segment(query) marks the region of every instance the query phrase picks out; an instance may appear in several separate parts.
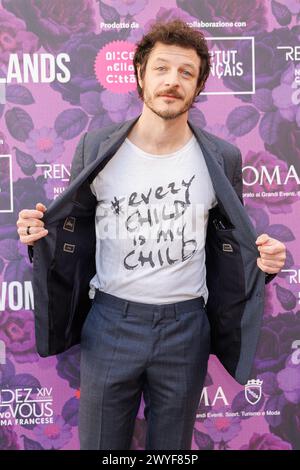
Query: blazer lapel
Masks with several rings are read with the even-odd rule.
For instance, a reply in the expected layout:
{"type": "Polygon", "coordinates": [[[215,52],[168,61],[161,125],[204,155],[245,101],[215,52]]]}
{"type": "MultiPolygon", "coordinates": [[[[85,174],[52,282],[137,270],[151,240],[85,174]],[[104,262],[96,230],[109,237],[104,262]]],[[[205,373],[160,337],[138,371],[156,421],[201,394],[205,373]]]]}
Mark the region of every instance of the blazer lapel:
{"type": "Polygon", "coordinates": [[[139,116],[128,121],[119,126],[113,133],[100,143],[99,149],[97,155],[95,162],[100,162],[103,160],[104,156],[107,152],[111,153],[114,146],[119,146],[125,139],[130,130],[137,121],[139,119],[140,115],[139,116]]]}
{"type": "Polygon", "coordinates": [[[195,127],[190,121],[187,122],[198,141],[202,149],[203,153],[205,152],[205,160],[207,160],[208,154],[210,159],[211,157],[216,160],[216,161],[224,171],[224,161],[223,157],[216,144],[205,135],[200,128],[195,127]]]}

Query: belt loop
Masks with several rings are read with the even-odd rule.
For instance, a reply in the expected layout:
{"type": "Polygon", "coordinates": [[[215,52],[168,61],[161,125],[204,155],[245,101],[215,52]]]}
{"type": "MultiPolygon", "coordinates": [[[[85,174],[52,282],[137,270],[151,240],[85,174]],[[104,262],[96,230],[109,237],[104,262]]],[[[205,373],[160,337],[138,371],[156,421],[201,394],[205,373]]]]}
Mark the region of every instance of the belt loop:
{"type": "Polygon", "coordinates": [[[126,318],[127,316],[127,311],[129,303],[128,301],[125,301],[125,303],[123,311],[123,318],[126,318]]]}
{"type": "Polygon", "coordinates": [[[175,313],[175,320],[178,321],[179,321],[179,317],[180,313],[178,308],[177,310],[177,306],[175,303],[174,307],[175,313]]]}

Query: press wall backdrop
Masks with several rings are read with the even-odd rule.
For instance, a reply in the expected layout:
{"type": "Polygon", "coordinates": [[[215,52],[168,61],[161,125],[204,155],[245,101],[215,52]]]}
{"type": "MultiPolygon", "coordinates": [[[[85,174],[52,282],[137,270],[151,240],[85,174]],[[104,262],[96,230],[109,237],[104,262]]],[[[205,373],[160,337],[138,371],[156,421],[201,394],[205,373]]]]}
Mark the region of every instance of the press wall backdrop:
{"type": "MultiPolygon", "coordinates": [[[[38,201],[47,205],[67,187],[74,150],[82,133],[135,117],[141,112],[142,103],[137,95],[132,63],[134,45],[156,20],[169,20],[177,16],[205,33],[212,56],[211,75],[203,92],[190,113],[190,119],[201,127],[233,143],[241,149],[243,158],[244,203],[258,233],[266,233],[286,243],[288,256],[284,270],[267,286],[264,322],[251,380],[246,386],[239,385],[225,372],[215,357],[211,356],[208,372],[195,423],[192,449],[300,449],[300,255],[299,251],[300,227],[300,2],[296,0],[271,1],[267,0],[105,0],[1,0],[0,5],[0,335],[0,449],[78,449],[79,346],[55,357],[41,359],[35,349],[32,279],[32,267],[27,256],[27,248],[17,240],[16,222],[20,209],[34,207],[38,201]]],[[[142,402],[137,418],[132,449],[143,449],[146,429],[142,402]]]]}

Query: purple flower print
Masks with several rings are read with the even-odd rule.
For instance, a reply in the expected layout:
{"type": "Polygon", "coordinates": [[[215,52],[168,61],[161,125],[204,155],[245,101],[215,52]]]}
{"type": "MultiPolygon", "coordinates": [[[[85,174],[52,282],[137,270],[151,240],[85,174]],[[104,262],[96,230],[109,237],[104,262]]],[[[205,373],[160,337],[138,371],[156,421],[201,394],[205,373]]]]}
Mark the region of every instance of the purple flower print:
{"type": "Polygon", "coordinates": [[[211,133],[216,135],[221,138],[232,143],[233,144],[235,144],[236,138],[233,134],[231,134],[226,125],[220,124],[214,124],[213,126],[209,126],[209,125],[205,127],[205,130],[211,133]]]}
{"type": "Polygon", "coordinates": [[[282,438],[283,440],[291,443],[293,450],[300,450],[300,443],[299,439],[300,429],[300,404],[287,403],[281,411],[281,420],[278,426],[270,426],[270,431],[282,438]]]}
{"type": "Polygon", "coordinates": [[[274,309],[273,302],[274,304],[273,297],[273,287],[271,283],[265,286],[265,292],[264,311],[264,315],[273,315],[274,313],[274,309]]]}
{"type": "Polygon", "coordinates": [[[68,185],[68,181],[62,181],[59,179],[54,178],[50,179],[49,178],[45,180],[44,190],[45,189],[47,199],[52,200],[54,200],[59,194],[65,190],[68,185]]]}
{"type": "Polygon", "coordinates": [[[80,97],[80,104],[85,111],[90,115],[95,116],[104,112],[101,100],[101,95],[99,92],[93,91],[87,91],[89,92],[82,93],[80,97]]]}
{"type": "Polygon", "coordinates": [[[15,376],[15,367],[13,363],[7,357],[7,361],[4,365],[0,365],[0,384],[1,388],[7,388],[15,376]]]}
{"type": "MultiPolygon", "coordinates": [[[[6,364],[0,366],[0,389],[10,389],[23,388],[27,387],[35,391],[41,388],[41,385],[38,379],[29,373],[25,373],[15,374],[15,366],[7,356],[6,360],[6,364]]],[[[26,428],[31,429],[35,426],[32,424],[24,424],[23,427],[26,428]]],[[[8,405],[2,406],[1,412],[5,412],[8,408],[8,405]]],[[[20,410],[16,410],[16,418],[21,418],[20,410]]],[[[0,447],[1,445],[1,428],[0,426],[0,447]]]]}
{"type": "MultiPolygon", "coordinates": [[[[17,275],[20,282],[32,280],[32,274],[31,265],[28,256],[28,251],[27,246],[14,238],[5,237],[5,231],[8,235],[12,235],[10,226],[3,226],[0,232],[0,257],[7,262],[5,262],[3,268],[3,280],[8,282],[15,281],[17,275]]],[[[0,324],[4,324],[3,315],[7,312],[3,312],[1,316],[0,324]]],[[[13,235],[17,236],[16,226],[13,235]]]]}
{"type": "Polygon", "coordinates": [[[26,27],[24,22],[2,8],[0,8],[0,67],[8,64],[10,54],[18,54],[19,59],[22,61],[22,53],[27,53],[31,54],[39,49],[39,40],[37,36],[30,31],[26,31],[26,27]]]}
{"type": "Polygon", "coordinates": [[[58,50],[69,37],[78,33],[95,30],[93,0],[60,1],[62,0],[42,0],[37,2],[36,0],[22,0],[20,3],[13,0],[2,0],[2,6],[26,22],[27,29],[38,35],[45,49],[50,50],[58,50]]]}
{"type": "Polygon", "coordinates": [[[72,437],[71,426],[65,423],[64,419],[60,416],[53,417],[53,423],[46,424],[36,426],[33,431],[39,443],[46,449],[60,449],[68,443],[72,437]]]}
{"type": "Polygon", "coordinates": [[[240,421],[241,421],[239,417],[227,417],[225,413],[229,409],[222,408],[214,411],[214,412],[218,416],[214,417],[208,417],[202,422],[206,429],[207,434],[211,437],[214,442],[219,443],[219,448],[221,449],[228,448],[227,443],[238,435],[241,429],[240,421]]]}
{"type": "MultiPolygon", "coordinates": [[[[260,374],[259,374],[258,378],[263,382],[262,387],[262,391],[264,396],[273,396],[279,394],[281,391],[278,386],[278,383],[276,377],[276,373],[272,372],[265,372],[260,374]]],[[[267,408],[266,405],[265,408],[267,408]]]]}
{"type": "Polygon", "coordinates": [[[70,425],[71,426],[78,426],[78,414],[79,404],[80,392],[76,390],[75,395],[75,396],[66,401],[63,407],[62,412],[62,416],[66,423],[70,425]]]}
{"type": "Polygon", "coordinates": [[[145,24],[144,29],[140,28],[132,28],[130,29],[130,33],[127,39],[130,42],[134,44],[136,44],[141,40],[143,35],[144,35],[144,31],[146,34],[146,26],[145,24]]]}
{"type": "Polygon", "coordinates": [[[41,202],[47,206],[49,201],[46,199],[43,185],[45,181],[43,176],[36,179],[32,177],[20,178],[14,182],[14,213],[5,213],[1,214],[0,239],[11,238],[19,239],[16,227],[17,214],[23,209],[32,207],[32,201],[37,201],[41,202]]]}
{"type": "Polygon", "coordinates": [[[286,361],[291,352],[291,344],[295,338],[300,338],[300,311],[298,311],[294,314],[289,312],[285,313],[280,313],[275,317],[270,316],[264,317],[263,325],[261,329],[261,333],[257,349],[252,376],[257,376],[264,372],[278,372],[285,367],[286,361]]]}
{"type": "Polygon", "coordinates": [[[131,16],[135,15],[139,13],[144,9],[148,2],[148,0],[106,0],[102,3],[104,4],[112,7],[118,12],[120,16],[125,16],[129,15],[131,16]]]}
{"type": "Polygon", "coordinates": [[[37,365],[39,368],[40,369],[44,371],[44,372],[48,370],[50,372],[54,371],[56,366],[57,361],[57,357],[55,356],[51,356],[49,357],[45,357],[39,358],[37,365]]]}
{"type": "MultiPolygon", "coordinates": [[[[256,86],[257,91],[262,88],[271,90],[280,84],[282,72],[288,68],[288,64],[285,59],[285,54],[279,54],[277,47],[286,44],[293,46],[298,44],[298,36],[297,31],[293,28],[279,28],[269,32],[260,32],[255,37],[255,43],[256,59],[255,64],[256,86]]],[[[226,87],[235,91],[251,89],[252,83],[252,76],[251,45],[250,41],[235,41],[235,47],[237,47],[239,60],[243,63],[243,74],[239,77],[224,77],[223,81],[226,87]]],[[[244,95],[240,94],[239,98],[244,101],[250,101],[254,95],[244,95]]]]}
{"type": "Polygon", "coordinates": [[[185,11],[177,8],[170,8],[160,7],[160,8],[157,13],[156,16],[155,20],[151,20],[147,23],[148,27],[148,29],[150,29],[150,25],[154,24],[157,21],[163,22],[168,22],[178,18],[186,22],[192,22],[195,18],[189,14],[185,11]]]}
{"type": "MultiPolygon", "coordinates": [[[[203,18],[205,22],[216,21],[220,20],[226,22],[231,22],[233,18],[237,21],[244,21],[247,17],[247,24],[246,28],[233,27],[227,27],[223,28],[224,36],[239,36],[246,32],[247,34],[262,31],[267,27],[266,8],[264,0],[242,0],[234,2],[229,2],[226,0],[202,0],[200,3],[199,0],[177,0],[177,6],[186,11],[196,18],[201,19],[203,18]]],[[[209,32],[214,36],[220,34],[220,28],[209,28],[209,32]]]]}
{"type": "Polygon", "coordinates": [[[141,28],[131,29],[130,36],[129,34],[128,40],[134,43],[134,44],[141,40],[143,34],[149,32],[153,24],[157,22],[157,21],[162,22],[167,22],[179,18],[186,22],[191,22],[196,19],[191,16],[186,12],[181,9],[175,8],[170,8],[160,7],[157,13],[155,18],[152,18],[148,21],[147,21],[142,30],[141,28]]]}
{"type": "Polygon", "coordinates": [[[300,4],[299,0],[284,0],[284,2],[282,2],[289,10],[293,15],[298,15],[296,14],[300,13],[300,4]]]}
{"type": "Polygon", "coordinates": [[[9,314],[10,313],[6,311],[2,311],[0,317],[0,330],[2,327],[6,322],[8,318],[9,314]]]}
{"type": "Polygon", "coordinates": [[[262,434],[254,433],[250,439],[249,444],[241,447],[240,450],[291,450],[292,446],[288,442],[284,441],[277,436],[273,434],[268,433],[262,434]]]}
{"type": "Polygon", "coordinates": [[[291,443],[294,449],[299,448],[300,418],[300,403],[295,404],[287,400],[285,392],[291,393],[290,397],[297,398],[297,389],[293,390],[293,386],[292,382],[285,385],[281,382],[287,373],[290,377],[290,371],[285,372],[281,376],[280,371],[290,367],[289,359],[291,352],[291,346],[295,338],[300,338],[300,310],[296,314],[288,312],[283,314],[279,313],[276,317],[264,317],[264,322],[262,327],[253,369],[252,376],[260,377],[263,381],[264,391],[269,397],[265,405],[265,410],[271,409],[280,411],[280,416],[268,416],[266,419],[270,427],[270,431],[279,436],[284,440],[291,443]],[[282,385],[285,390],[281,390],[282,385]]]}
{"type": "Polygon", "coordinates": [[[299,144],[300,140],[300,126],[297,125],[296,122],[283,121],[277,130],[276,139],[272,145],[265,143],[266,150],[277,156],[280,159],[284,161],[289,165],[294,165],[295,168],[298,174],[300,174],[300,148],[299,144]]]}
{"type": "Polygon", "coordinates": [[[0,153],[1,155],[8,154],[10,153],[9,148],[9,147],[6,141],[5,136],[1,131],[0,133],[0,153]]]}
{"type": "Polygon", "coordinates": [[[38,163],[48,163],[56,161],[58,157],[60,157],[64,151],[64,142],[62,138],[57,136],[56,131],[51,128],[43,127],[40,129],[34,129],[29,133],[29,137],[25,142],[30,153],[38,163]]]}
{"type": "Polygon", "coordinates": [[[32,313],[24,310],[20,310],[18,311],[11,311],[8,316],[5,323],[1,325],[0,334],[0,340],[3,340],[6,345],[7,350],[13,355],[15,360],[19,363],[35,362],[39,360],[35,348],[34,320],[32,313]]]}
{"type": "Polygon", "coordinates": [[[113,122],[122,122],[133,118],[139,115],[141,111],[142,105],[141,101],[140,101],[136,92],[131,92],[127,94],[119,94],[113,93],[108,90],[106,90],[101,93],[101,99],[104,109],[108,111],[109,116],[113,122]]]}
{"type": "Polygon", "coordinates": [[[251,202],[255,207],[267,206],[267,207],[271,213],[289,213],[293,211],[291,205],[298,200],[297,192],[297,182],[292,178],[288,178],[286,184],[285,182],[289,169],[287,163],[276,158],[275,156],[268,152],[257,152],[249,151],[245,157],[243,177],[244,182],[248,182],[246,188],[252,192],[278,192],[283,191],[287,193],[295,191],[295,195],[284,196],[262,197],[252,198],[251,202]],[[266,171],[270,176],[271,179],[274,174],[274,178],[270,182],[266,176],[263,178],[258,177],[258,169],[262,166],[266,167],[266,171]],[[279,174],[281,183],[278,184],[274,170],[275,166],[277,166],[277,174],[279,174]],[[245,168],[248,167],[253,167],[256,171],[251,168],[245,168]]]}
{"type": "Polygon", "coordinates": [[[286,365],[284,369],[283,369],[277,373],[277,381],[280,388],[283,392],[286,399],[290,402],[296,404],[300,404],[300,369],[299,364],[294,364],[290,358],[289,358],[286,365]]]}
{"type": "Polygon", "coordinates": [[[0,426],[0,450],[19,450],[20,448],[19,444],[18,443],[18,437],[13,428],[7,426],[5,427],[0,426]]]}
{"type": "Polygon", "coordinates": [[[273,102],[275,106],[279,109],[282,116],[287,120],[292,122],[296,120],[299,127],[300,125],[300,110],[299,106],[295,106],[298,104],[298,97],[299,93],[293,85],[295,82],[295,78],[297,71],[299,74],[300,66],[298,65],[294,66],[293,62],[286,71],[282,75],[281,80],[281,84],[273,89],[272,94],[273,102]]]}
{"type": "Polygon", "coordinates": [[[95,75],[94,66],[95,59],[98,52],[105,44],[117,39],[122,39],[113,31],[108,32],[102,32],[100,36],[92,32],[81,34],[77,34],[71,37],[64,45],[62,51],[66,53],[70,56],[70,62],[67,64],[70,71],[70,79],[67,83],[63,83],[56,81],[51,83],[51,87],[55,90],[61,93],[63,99],[74,105],[80,104],[80,94],[92,91],[96,91],[100,92],[102,88],[95,75]]]}
{"type": "Polygon", "coordinates": [[[101,97],[101,93],[94,91],[89,91],[80,95],[80,105],[88,115],[92,117],[89,126],[88,131],[95,129],[97,129],[108,126],[112,124],[112,122],[109,116],[105,111],[102,104],[101,97]]]}

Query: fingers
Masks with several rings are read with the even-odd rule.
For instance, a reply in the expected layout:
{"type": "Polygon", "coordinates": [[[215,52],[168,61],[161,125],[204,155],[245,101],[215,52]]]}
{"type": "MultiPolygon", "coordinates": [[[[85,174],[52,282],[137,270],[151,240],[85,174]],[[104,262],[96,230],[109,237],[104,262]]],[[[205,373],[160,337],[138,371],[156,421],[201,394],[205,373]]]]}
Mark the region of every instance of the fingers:
{"type": "Polygon", "coordinates": [[[257,237],[256,242],[257,245],[265,244],[270,238],[267,234],[264,233],[262,234],[261,235],[257,237]]]}
{"type": "MultiPolygon", "coordinates": [[[[260,253],[260,258],[261,256],[262,260],[274,260],[274,255],[270,254],[260,253]]],[[[280,261],[284,261],[283,262],[287,259],[286,258],[285,254],[281,254],[281,256],[276,256],[276,260],[280,261]]]]}
{"type": "MultiPolygon", "coordinates": [[[[25,227],[27,228],[28,226],[35,227],[42,227],[44,226],[44,222],[39,219],[32,218],[28,218],[24,219],[23,218],[19,218],[17,221],[16,225],[20,228],[25,227]]],[[[21,232],[22,234],[22,231],[21,232]]]]}
{"type": "Polygon", "coordinates": [[[33,210],[35,209],[30,210],[28,209],[24,209],[19,212],[19,219],[37,218],[40,219],[42,218],[44,214],[43,211],[39,210],[33,210]]]}
{"type": "Polygon", "coordinates": [[[279,264],[281,265],[275,263],[271,263],[273,264],[272,266],[268,264],[262,263],[264,262],[260,259],[262,258],[257,258],[257,264],[259,268],[263,271],[271,274],[276,273],[278,273],[282,267],[282,263],[279,264]]]}
{"type": "MultiPolygon", "coordinates": [[[[34,235],[39,233],[42,231],[47,231],[48,233],[48,230],[43,227],[38,227],[30,226],[29,232],[30,235],[34,235]]],[[[18,233],[21,237],[22,236],[28,235],[27,230],[27,226],[25,227],[19,227],[18,229],[18,233]]]]}
{"type": "Polygon", "coordinates": [[[283,248],[281,245],[273,246],[269,246],[265,245],[262,247],[258,247],[258,251],[262,254],[262,253],[269,254],[274,254],[283,252],[283,248]]]}
{"type": "Polygon", "coordinates": [[[270,237],[266,234],[261,234],[256,240],[257,248],[260,256],[257,260],[257,264],[260,269],[265,272],[270,274],[277,273],[282,269],[285,263],[286,259],[286,249],[284,244],[278,240],[274,239],[270,237]]]}
{"type": "Polygon", "coordinates": [[[29,245],[33,245],[35,241],[47,235],[49,231],[44,228],[44,223],[41,219],[47,209],[45,205],[41,203],[36,203],[36,209],[24,209],[19,212],[19,217],[16,223],[18,230],[17,229],[21,242],[29,245]],[[27,229],[28,225],[30,228],[30,234],[27,233],[27,229]]]}
{"type": "MultiPolygon", "coordinates": [[[[20,241],[25,244],[32,244],[37,240],[44,237],[48,234],[48,230],[44,229],[42,231],[41,229],[38,233],[34,233],[29,235],[20,235],[20,241]]],[[[30,231],[33,230],[31,227],[30,231]]]]}
{"type": "Polygon", "coordinates": [[[36,205],[36,209],[44,212],[44,211],[48,210],[47,209],[45,205],[41,203],[37,203],[36,205]]]}
{"type": "Polygon", "coordinates": [[[272,260],[274,261],[269,260],[265,260],[261,259],[261,264],[266,268],[281,268],[283,264],[283,262],[279,260],[272,260]]]}

